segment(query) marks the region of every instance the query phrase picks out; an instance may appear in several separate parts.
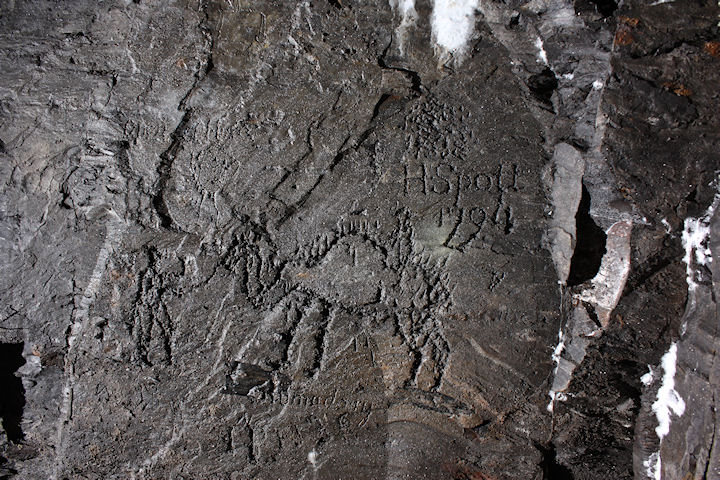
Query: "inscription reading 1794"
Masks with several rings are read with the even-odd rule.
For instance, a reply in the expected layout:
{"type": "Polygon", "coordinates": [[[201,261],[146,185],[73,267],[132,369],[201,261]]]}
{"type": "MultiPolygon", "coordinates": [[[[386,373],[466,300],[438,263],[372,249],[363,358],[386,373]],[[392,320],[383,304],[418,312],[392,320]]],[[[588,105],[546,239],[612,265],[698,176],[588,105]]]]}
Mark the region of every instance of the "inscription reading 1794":
{"type": "Polygon", "coordinates": [[[477,171],[468,171],[444,160],[439,161],[409,162],[402,166],[402,187],[404,196],[416,198],[420,196],[428,199],[431,203],[423,206],[418,212],[421,216],[432,220],[445,239],[441,242],[443,246],[462,251],[474,245],[484,229],[489,226],[508,235],[515,231],[516,224],[514,200],[522,195],[523,185],[520,166],[515,163],[502,163],[489,166],[480,164],[477,171]]]}

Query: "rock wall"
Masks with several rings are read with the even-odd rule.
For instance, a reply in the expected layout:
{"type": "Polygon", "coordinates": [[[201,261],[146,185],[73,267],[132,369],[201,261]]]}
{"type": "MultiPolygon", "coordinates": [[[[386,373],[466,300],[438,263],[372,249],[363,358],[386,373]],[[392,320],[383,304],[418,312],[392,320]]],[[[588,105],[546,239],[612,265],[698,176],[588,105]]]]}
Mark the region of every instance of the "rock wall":
{"type": "Polygon", "coordinates": [[[486,479],[720,479],[716,436],[719,267],[712,259],[720,247],[718,175],[720,48],[717,3],[680,0],[633,1],[352,0],[279,2],[264,0],[9,1],[0,4],[0,249],[0,357],[2,366],[0,479],[486,479]]]}

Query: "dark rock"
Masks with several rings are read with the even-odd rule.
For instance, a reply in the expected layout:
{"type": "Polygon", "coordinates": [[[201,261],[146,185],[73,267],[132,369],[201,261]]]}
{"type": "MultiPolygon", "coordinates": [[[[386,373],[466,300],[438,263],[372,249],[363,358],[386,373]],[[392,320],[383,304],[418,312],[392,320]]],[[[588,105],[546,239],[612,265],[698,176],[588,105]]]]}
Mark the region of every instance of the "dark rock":
{"type": "Polygon", "coordinates": [[[0,478],[531,479],[648,478],[659,465],[664,478],[712,478],[718,461],[715,435],[717,308],[717,186],[719,45],[715,2],[450,2],[461,11],[440,30],[441,2],[272,1],[64,2],[39,1],[0,4],[0,240],[0,344],[4,352],[0,478]],[[654,379],[640,383],[651,364],[654,379]]]}

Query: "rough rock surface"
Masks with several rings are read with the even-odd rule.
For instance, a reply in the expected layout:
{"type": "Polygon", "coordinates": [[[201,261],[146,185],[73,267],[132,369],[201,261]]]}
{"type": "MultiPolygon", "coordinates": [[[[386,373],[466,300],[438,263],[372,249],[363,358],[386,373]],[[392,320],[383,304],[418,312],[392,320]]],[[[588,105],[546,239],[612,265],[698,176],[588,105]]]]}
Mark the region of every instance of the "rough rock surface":
{"type": "Polygon", "coordinates": [[[0,478],[60,479],[707,479],[720,478],[720,456],[717,437],[720,266],[712,257],[719,248],[720,50],[717,2],[680,0],[640,1],[585,0],[477,1],[344,0],[26,1],[0,2],[0,307],[1,409],[0,478]]]}

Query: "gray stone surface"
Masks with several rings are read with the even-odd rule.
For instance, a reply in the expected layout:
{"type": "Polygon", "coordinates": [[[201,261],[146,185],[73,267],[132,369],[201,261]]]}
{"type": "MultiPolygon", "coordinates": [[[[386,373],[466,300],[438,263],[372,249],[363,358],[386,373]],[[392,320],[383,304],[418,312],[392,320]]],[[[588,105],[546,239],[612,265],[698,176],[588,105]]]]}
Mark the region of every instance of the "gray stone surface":
{"type": "Polygon", "coordinates": [[[716,3],[550,2],[471,2],[467,47],[450,51],[432,24],[443,2],[329,1],[37,1],[0,3],[0,269],[2,416],[0,479],[544,479],[649,478],[645,462],[659,451],[663,478],[717,478],[714,402],[717,388],[717,262],[682,261],[685,219],[699,218],[710,232],[691,253],[717,250],[717,214],[707,213],[717,192],[719,46],[716,3]],[[674,387],[687,408],[682,415],[671,414],[670,433],[659,439],[654,404],[661,388],[661,359],[672,343],[679,351],[674,387]],[[645,386],[640,379],[650,364],[657,375],[645,386]]]}

